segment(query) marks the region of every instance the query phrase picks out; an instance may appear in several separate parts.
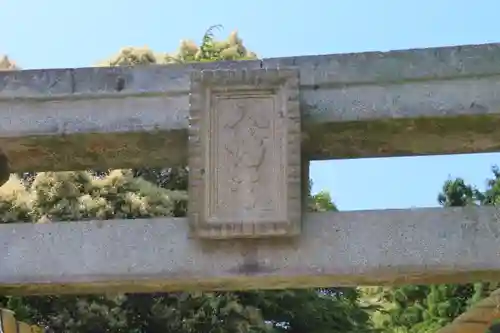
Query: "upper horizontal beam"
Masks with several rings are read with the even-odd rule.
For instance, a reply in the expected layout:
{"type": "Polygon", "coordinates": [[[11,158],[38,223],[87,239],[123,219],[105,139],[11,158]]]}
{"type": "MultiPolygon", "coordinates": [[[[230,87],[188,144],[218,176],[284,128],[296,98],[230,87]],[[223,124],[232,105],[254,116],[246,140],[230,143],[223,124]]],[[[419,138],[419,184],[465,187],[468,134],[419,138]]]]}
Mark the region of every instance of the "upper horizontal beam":
{"type": "Polygon", "coordinates": [[[251,61],[232,61],[140,66],[135,68],[125,67],[101,67],[58,69],[38,69],[0,72],[0,99],[17,98],[31,98],[52,99],[57,96],[80,95],[123,95],[143,93],[172,94],[185,94],[189,89],[189,71],[207,69],[282,67],[291,66],[300,68],[301,87],[359,85],[375,83],[394,83],[408,81],[434,80],[496,75],[500,74],[500,43],[403,50],[384,52],[373,52],[273,58],[251,61]],[[116,85],[118,77],[124,79],[126,84],[121,91],[117,92],[116,85]]]}
{"type": "Polygon", "coordinates": [[[500,279],[500,262],[498,258],[498,240],[500,233],[497,207],[467,207],[461,208],[342,212],[309,214],[305,217],[302,236],[293,242],[278,239],[268,240],[200,242],[188,239],[188,226],[185,219],[170,218],[41,224],[0,224],[0,242],[8,255],[0,256],[0,294],[75,293],[100,292],[136,292],[204,290],[218,289],[225,290],[320,287],[340,285],[391,285],[405,283],[457,283],[500,279]]]}
{"type": "Polygon", "coordinates": [[[438,154],[493,151],[500,150],[499,118],[500,102],[500,44],[481,45],[366,53],[278,58],[250,61],[133,67],[23,70],[15,72],[0,72],[0,144],[10,157],[14,170],[50,170],[136,166],[146,160],[151,166],[185,164],[187,144],[189,73],[194,70],[208,69],[298,67],[300,74],[300,100],[304,123],[304,153],[310,159],[438,154]]]}

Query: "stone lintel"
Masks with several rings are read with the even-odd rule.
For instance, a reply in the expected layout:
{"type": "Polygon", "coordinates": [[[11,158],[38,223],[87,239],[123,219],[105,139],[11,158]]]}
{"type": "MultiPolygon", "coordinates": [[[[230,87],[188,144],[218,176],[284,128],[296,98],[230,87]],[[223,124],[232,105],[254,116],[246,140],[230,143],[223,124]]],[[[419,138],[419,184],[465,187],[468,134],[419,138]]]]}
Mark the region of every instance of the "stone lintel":
{"type": "Polygon", "coordinates": [[[500,280],[500,262],[497,257],[500,234],[498,207],[420,208],[419,209],[321,213],[305,214],[301,236],[296,238],[238,239],[200,242],[188,238],[188,224],[185,218],[162,218],[34,224],[0,224],[0,243],[8,252],[9,256],[0,256],[0,294],[11,295],[16,294],[63,293],[150,292],[204,290],[240,290],[375,285],[462,283],[500,280]]]}
{"type": "Polygon", "coordinates": [[[149,167],[170,167],[187,164],[190,72],[203,70],[276,68],[297,67],[300,73],[300,106],[302,118],[302,154],[310,160],[491,152],[500,150],[500,100],[498,92],[500,85],[500,43],[393,51],[291,57],[260,60],[106,68],[44,69],[0,72],[0,145],[9,158],[13,171],[75,170],[92,168],[149,167]],[[117,84],[124,81],[124,89],[117,89],[117,84]]]}

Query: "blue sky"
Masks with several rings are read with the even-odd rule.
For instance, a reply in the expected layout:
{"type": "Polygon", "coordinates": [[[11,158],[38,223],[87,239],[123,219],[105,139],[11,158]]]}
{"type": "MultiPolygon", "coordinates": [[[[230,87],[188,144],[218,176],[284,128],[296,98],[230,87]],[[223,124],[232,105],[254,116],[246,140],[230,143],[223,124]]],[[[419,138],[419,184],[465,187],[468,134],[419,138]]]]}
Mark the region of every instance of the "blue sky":
{"type": "MultiPolygon", "coordinates": [[[[241,1],[219,0],[203,1],[186,0],[180,1],[150,0],[144,3],[130,0],[88,0],[77,2],[58,0],[0,0],[0,9],[0,53],[7,53],[24,68],[65,67],[88,66],[115,53],[123,46],[148,46],[159,51],[175,51],[181,38],[199,41],[206,28],[219,23],[225,28],[218,34],[224,39],[231,30],[237,29],[248,47],[264,57],[355,52],[500,42],[500,30],[497,24],[500,2],[490,0],[480,0],[473,3],[463,0],[423,0],[415,1],[393,0],[306,0],[267,0],[241,1]]],[[[352,160],[313,162],[311,170],[315,191],[329,190],[341,210],[422,207],[437,205],[436,198],[445,179],[460,176],[482,188],[491,166],[500,163],[500,154],[465,155],[352,160]]]]}

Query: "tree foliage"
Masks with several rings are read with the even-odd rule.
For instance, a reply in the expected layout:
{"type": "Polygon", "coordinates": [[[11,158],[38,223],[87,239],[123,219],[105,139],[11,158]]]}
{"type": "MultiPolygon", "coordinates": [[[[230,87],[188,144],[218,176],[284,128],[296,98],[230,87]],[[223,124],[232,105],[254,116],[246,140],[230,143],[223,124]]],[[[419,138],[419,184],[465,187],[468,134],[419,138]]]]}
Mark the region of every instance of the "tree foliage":
{"type": "Polygon", "coordinates": [[[0,55],[0,71],[7,70],[17,70],[19,69],[17,65],[6,55],[2,55],[1,57],[0,55]]]}
{"type": "Polygon", "coordinates": [[[191,40],[182,40],[177,51],[171,54],[167,53],[157,53],[147,47],[129,47],[123,48],[113,57],[98,64],[104,66],[128,66],[158,64],[168,64],[198,62],[205,62],[231,60],[248,60],[257,59],[257,55],[254,52],[247,50],[237,32],[231,32],[226,40],[215,40],[214,33],[215,30],[221,28],[218,24],[209,28],[203,36],[200,45],[191,40]]]}

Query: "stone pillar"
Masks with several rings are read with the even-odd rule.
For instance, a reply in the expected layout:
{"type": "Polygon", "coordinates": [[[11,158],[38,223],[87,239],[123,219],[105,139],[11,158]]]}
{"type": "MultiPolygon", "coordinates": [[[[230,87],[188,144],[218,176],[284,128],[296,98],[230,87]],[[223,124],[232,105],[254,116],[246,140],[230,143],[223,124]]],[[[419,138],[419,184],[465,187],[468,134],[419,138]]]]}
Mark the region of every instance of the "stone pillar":
{"type": "Polygon", "coordinates": [[[199,238],[224,239],[231,238],[254,238],[276,236],[293,236],[299,234],[302,210],[301,199],[301,126],[299,103],[299,84],[298,71],[290,69],[264,69],[248,70],[230,70],[196,71],[191,74],[189,144],[189,218],[192,236],[199,238]]]}

